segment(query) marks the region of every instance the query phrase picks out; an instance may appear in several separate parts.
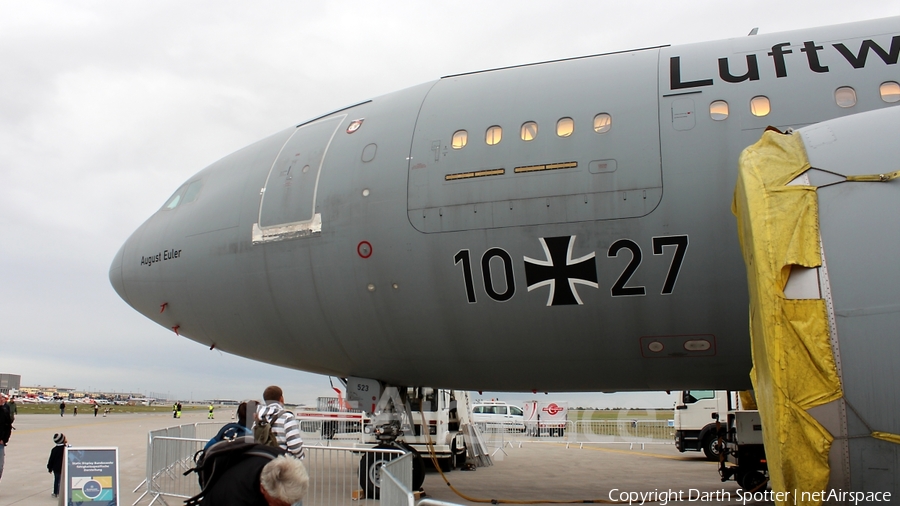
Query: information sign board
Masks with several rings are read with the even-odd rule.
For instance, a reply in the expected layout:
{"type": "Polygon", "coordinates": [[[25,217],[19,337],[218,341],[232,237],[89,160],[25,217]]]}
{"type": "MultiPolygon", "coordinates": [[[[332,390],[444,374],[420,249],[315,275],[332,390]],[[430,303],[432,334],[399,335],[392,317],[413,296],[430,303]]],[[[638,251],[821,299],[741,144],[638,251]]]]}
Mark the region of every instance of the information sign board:
{"type": "Polygon", "coordinates": [[[65,452],[63,484],[62,504],[70,506],[119,506],[119,486],[118,447],[108,448],[68,447],[65,452]]]}

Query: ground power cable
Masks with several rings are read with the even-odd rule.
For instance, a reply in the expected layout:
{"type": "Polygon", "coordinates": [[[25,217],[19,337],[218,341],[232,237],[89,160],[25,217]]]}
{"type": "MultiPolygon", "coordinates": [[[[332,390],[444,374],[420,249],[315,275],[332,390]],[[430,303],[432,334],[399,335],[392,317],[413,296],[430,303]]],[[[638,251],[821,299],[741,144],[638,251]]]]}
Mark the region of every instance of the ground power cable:
{"type": "Polygon", "coordinates": [[[424,416],[424,413],[420,412],[422,420],[422,432],[426,438],[426,443],[431,461],[445,483],[456,495],[465,500],[478,503],[501,504],[589,504],[629,504],[629,501],[617,501],[605,499],[561,500],[524,500],[475,498],[467,495],[461,492],[452,485],[447,478],[440,465],[429,433],[427,429],[427,423],[424,416]]]}

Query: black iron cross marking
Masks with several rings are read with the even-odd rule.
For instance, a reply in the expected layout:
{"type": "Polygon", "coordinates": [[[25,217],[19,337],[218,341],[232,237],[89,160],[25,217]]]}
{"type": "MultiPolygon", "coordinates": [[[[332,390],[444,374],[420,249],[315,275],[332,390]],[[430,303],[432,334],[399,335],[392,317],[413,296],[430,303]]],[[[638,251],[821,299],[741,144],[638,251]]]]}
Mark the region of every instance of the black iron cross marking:
{"type": "Polygon", "coordinates": [[[576,259],[571,258],[576,236],[563,236],[561,237],[539,238],[545,253],[547,260],[540,260],[524,257],[527,288],[529,292],[543,286],[550,286],[550,291],[547,306],[583,304],[575,288],[575,284],[580,284],[598,288],[596,264],[594,260],[595,252],[576,259]]]}

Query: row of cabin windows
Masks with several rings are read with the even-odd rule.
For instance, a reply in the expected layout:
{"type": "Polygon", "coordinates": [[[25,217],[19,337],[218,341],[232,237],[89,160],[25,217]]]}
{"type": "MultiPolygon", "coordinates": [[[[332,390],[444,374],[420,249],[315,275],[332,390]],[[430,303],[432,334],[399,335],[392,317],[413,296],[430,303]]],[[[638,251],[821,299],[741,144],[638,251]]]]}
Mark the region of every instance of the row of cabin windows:
{"type": "MultiPolygon", "coordinates": [[[[600,113],[595,116],[593,120],[593,130],[598,134],[602,134],[607,132],[611,129],[612,119],[609,113],[600,113]]],[[[575,128],[575,121],[570,117],[563,117],[558,120],[556,126],[556,133],[558,137],[568,137],[574,134],[575,128]]],[[[531,121],[521,124],[519,136],[522,141],[528,142],[534,140],[538,134],[538,126],[537,122],[531,121]]],[[[503,130],[501,126],[497,125],[493,125],[486,130],[485,137],[485,141],[487,145],[495,145],[501,142],[503,135],[503,130]]],[[[454,149],[461,149],[467,145],[468,141],[468,132],[465,130],[458,130],[452,135],[451,146],[454,149]]]]}
{"type": "MultiPolygon", "coordinates": [[[[836,88],[834,95],[836,104],[842,108],[849,108],[857,105],[857,97],[855,89],[848,86],[836,88]]],[[[900,85],[896,82],[890,81],[881,84],[879,90],[881,99],[887,103],[892,103],[900,101],[900,85]]],[[[764,96],[756,96],[751,99],[750,104],[750,112],[755,116],[761,117],[769,114],[771,110],[770,100],[764,96]]],[[[719,121],[725,120],[729,114],[729,107],[727,102],[722,100],[718,100],[710,103],[709,113],[712,120],[719,121]]]]}
{"type": "MultiPolygon", "coordinates": [[[[847,86],[835,89],[835,102],[839,107],[846,108],[855,106],[857,102],[856,91],[851,87],[847,86]]],[[[887,103],[892,103],[900,101],[900,84],[890,81],[881,84],[879,90],[882,100],[887,103]]],[[[752,115],[759,117],[767,116],[771,111],[771,105],[769,99],[765,96],[756,96],[750,100],[750,111],[752,115]]],[[[709,113],[712,120],[719,121],[725,120],[729,115],[729,104],[721,99],[709,104],[709,113]]],[[[611,129],[612,119],[608,113],[600,113],[593,118],[593,130],[600,135],[607,132],[611,129]]],[[[556,126],[556,133],[558,137],[569,137],[575,132],[575,121],[570,117],[563,117],[558,120],[556,126]]],[[[526,142],[534,140],[538,134],[538,124],[532,120],[521,124],[519,138],[526,142]]],[[[501,142],[503,135],[503,128],[497,124],[488,128],[485,134],[485,141],[487,145],[495,145],[501,142]]],[[[468,132],[464,130],[458,130],[452,135],[451,148],[460,150],[468,144],[468,132]]]]}

